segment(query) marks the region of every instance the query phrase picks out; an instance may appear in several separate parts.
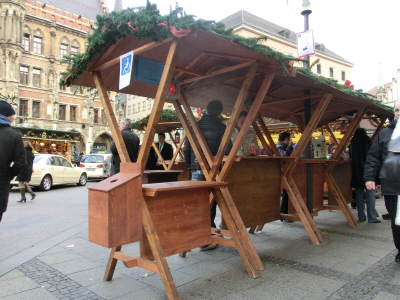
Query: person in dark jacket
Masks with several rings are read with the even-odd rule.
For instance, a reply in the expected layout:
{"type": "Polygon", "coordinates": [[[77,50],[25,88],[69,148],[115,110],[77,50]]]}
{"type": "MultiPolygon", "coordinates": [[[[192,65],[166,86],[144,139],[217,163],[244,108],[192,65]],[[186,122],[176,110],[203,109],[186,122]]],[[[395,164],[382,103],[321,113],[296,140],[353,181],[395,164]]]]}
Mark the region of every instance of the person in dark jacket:
{"type": "MultiPolygon", "coordinates": [[[[366,188],[369,190],[374,190],[379,182],[379,173],[383,162],[388,154],[388,145],[397,122],[400,116],[400,101],[395,102],[394,110],[395,118],[388,126],[379,132],[372,145],[367,155],[364,175],[364,179],[366,183],[366,188]]],[[[395,257],[395,262],[400,262],[400,226],[396,225],[395,222],[398,197],[396,192],[383,182],[382,185],[382,194],[384,195],[385,205],[390,215],[392,232],[395,246],[399,252],[395,257]]]]}
{"type": "MultiPolygon", "coordinates": [[[[165,142],[165,133],[160,133],[159,132],[158,137],[159,142],[156,143],[156,145],[160,152],[164,160],[164,161],[171,160],[173,156],[173,148],[171,144],[165,142]]],[[[164,168],[162,164],[160,162],[154,150],[153,154],[154,152],[156,163],[156,169],[163,170],[164,170],[164,168]]]]}
{"type": "MultiPolygon", "coordinates": [[[[119,128],[121,131],[122,137],[124,141],[131,162],[136,162],[138,157],[139,148],[140,140],[138,136],[132,131],[131,127],[132,121],[128,118],[122,118],[119,124],[119,128]]],[[[112,155],[112,161],[111,176],[120,172],[120,166],[121,160],[118,153],[115,143],[110,146],[110,148],[112,155]]]]}
{"type": "MultiPolygon", "coordinates": [[[[219,117],[223,110],[223,104],[218,100],[212,100],[207,106],[207,114],[202,116],[198,123],[200,129],[209,148],[212,155],[216,155],[219,147],[226,128],[226,126],[219,117]]],[[[191,171],[192,175],[191,180],[204,180],[204,176],[198,163],[188,139],[186,139],[184,146],[184,155],[187,167],[191,171]]],[[[210,209],[211,223],[211,227],[215,228],[216,226],[215,222],[216,210],[216,202],[214,202],[210,209]]],[[[214,249],[218,246],[213,243],[211,244],[200,247],[201,252],[202,251],[214,249]]],[[[228,155],[232,147],[232,143],[230,139],[225,155],[228,155]]]]}
{"type": "Polygon", "coordinates": [[[1,221],[3,214],[7,209],[10,187],[10,181],[24,169],[27,163],[21,134],[10,127],[15,117],[15,112],[12,106],[7,101],[0,100],[0,221],[1,221]]]}
{"type": "MultiPolygon", "coordinates": [[[[289,132],[281,132],[279,135],[277,144],[276,146],[281,156],[285,157],[290,156],[293,150],[293,148],[289,132]]],[[[284,189],[282,193],[281,202],[281,213],[284,214],[288,214],[288,202],[289,200],[288,195],[286,189],[284,189]]],[[[291,223],[294,221],[290,220],[285,220],[281,219],[281,221],[283,221],[291,223]]]]}
{"type": "Polygon", "coordinates": [[[25,192],[27,191],[31,196],[31,200],[33,200],[36,196],[36,195],[31,189],[29,185],[29,183],[31,179],[33,169],[33,165],[34,155],[32,151],[32,146],[30,142],[28,141],[24,141],[24,145],[27,162],[26,166],[20,174],[16,177],[16,181],[18,181],[18,185],[20,189],[21,197],[21,198],[18,202],[26,202],[25,192]]]}
{"type": "MultiPolygon", "coordinates": [[[[364,174],[365,163],[367,155],[372,143],[364,128],[358,128],[355,132],[350,142],[349,151],[351,162],[352,174],[351,185],[355,190],[355,197],[358,213],[358,218],[360,222],[364,222],[366,220],[364,200],[364,191],[365,187],[364,174]]],[[[376,202],[374,190],[366,190],[365,197],[367,208],[368,223],[380,223],[381,221],[377,219],[376,215],[375,202],[376,202]]]]}

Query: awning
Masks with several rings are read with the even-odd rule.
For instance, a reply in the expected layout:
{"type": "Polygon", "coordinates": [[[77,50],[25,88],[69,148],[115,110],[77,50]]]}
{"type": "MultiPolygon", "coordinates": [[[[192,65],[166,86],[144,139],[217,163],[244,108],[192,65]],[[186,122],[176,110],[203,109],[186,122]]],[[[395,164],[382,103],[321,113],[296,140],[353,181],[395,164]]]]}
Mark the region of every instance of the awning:
{"type": "Polygon", "coordinates": [[[21,133],[22,137],[32,139],[38,139],[54,141],[58,141],[79,142],[82,138],[81,133],[74,131],[67,131],[47,129],[43,129],[27,127],[12,126],[12,128],[21,133]]]}

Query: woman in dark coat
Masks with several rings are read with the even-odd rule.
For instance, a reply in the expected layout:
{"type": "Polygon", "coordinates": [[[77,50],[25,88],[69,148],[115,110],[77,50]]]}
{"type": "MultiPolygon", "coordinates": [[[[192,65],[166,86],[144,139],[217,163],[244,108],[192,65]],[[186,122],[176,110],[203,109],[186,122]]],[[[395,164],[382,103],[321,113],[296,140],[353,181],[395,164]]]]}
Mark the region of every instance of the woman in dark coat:
{"type": "Polygon", "coordinates": [[[32,149],[33,151],[32,146],[30,142],[28,141],[24,141],[24,145],[27,162],[26,166],[21,173],[17,176],[16,180],[18,181],[18,185],[20,189],[21,197],[21,198],[18,202],[26,202],[25,192],[27,191],[31,196],[31,200],[33,200],[36,196],[31,189],[29,185],[31,178],[33,167],[34,153],[33,155],[32,149]]]}
{"type": "MultiPolygon", "coordinates": [[[[370,139],[363,128],[358,128],[355,132],[350,142],[349,148],[349,152],[351,160],[352,174],[351,186],[355,189],[355,196],[358,213],[358,217],[360,222],[366,221],[364,198],[365,182],[363,178],[366,159],[367,154],[370,148],[372,143],[370,139]]],[[[367,206],[367,215],[369,223],[380,223],[381,221],[377,219],[376,215],[375,202],[376,202],[374,190],[366,190],[365,194],[365,198],[367,206]]]]}

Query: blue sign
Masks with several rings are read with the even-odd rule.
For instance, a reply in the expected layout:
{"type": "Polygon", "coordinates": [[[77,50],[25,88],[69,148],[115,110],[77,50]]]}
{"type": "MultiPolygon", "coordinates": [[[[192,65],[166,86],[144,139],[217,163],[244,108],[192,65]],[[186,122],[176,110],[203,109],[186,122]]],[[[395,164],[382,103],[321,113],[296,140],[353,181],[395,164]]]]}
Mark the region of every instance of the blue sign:
{"type": "Polygon", "coordinates": [[[134,62],[134,81],[152,84],[157,85],[159,84],[164,67],[164,63],[143,57],[139,56],[134,62]]]}

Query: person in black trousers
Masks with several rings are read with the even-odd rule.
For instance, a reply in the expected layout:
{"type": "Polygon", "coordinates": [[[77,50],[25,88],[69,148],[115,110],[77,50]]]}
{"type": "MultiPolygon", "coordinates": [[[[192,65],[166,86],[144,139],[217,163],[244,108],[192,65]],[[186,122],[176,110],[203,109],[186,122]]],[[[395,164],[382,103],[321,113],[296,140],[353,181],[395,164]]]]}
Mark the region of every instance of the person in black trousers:
{"type": "Polygon", "coordinates": [[[18,202],[26,202],[25,192],[28,192],[31,196],[31,200],[35,199],[36,195],[31,189],[29,185],[29,183],[31,179],[33,168],[34,155],[32,151],[33,151],[31,143],[28,141],[24,141],[24,145],[27,162],[26,166],[20,174],[16,177],[16,181],[18,181],[18,185],[20,189],[21,197],[21,198],[18,202]]]}

